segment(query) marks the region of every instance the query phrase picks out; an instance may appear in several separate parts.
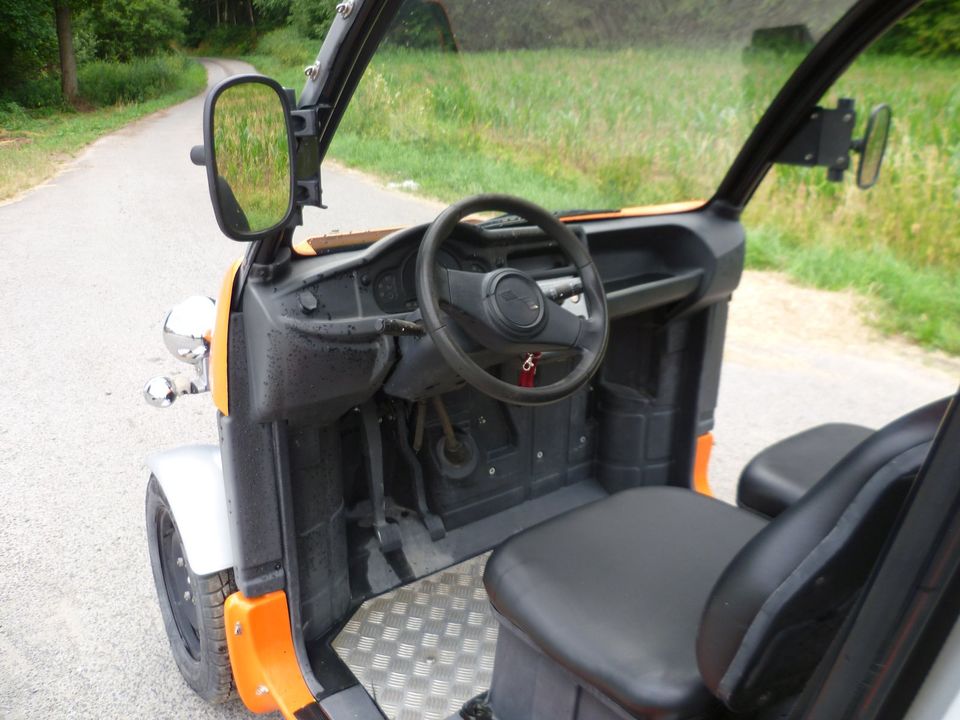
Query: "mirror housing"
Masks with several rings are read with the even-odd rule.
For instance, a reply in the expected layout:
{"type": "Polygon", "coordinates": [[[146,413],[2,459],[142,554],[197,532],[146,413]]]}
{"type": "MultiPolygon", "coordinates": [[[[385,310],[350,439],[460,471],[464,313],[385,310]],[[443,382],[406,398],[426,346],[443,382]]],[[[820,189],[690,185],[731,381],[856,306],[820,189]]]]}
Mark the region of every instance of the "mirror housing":
{"type": "Polygon", "coordinates": [[[855,150],[860,153],[856,179],[857,186],[861,189],[866,190],[874,186],[878,180],[887,144],[892,118],[892,111],[889,105],[883,104],[874,107],[869,118],[864,137],[854,143],[855,150]]]}
{"type": "Polygon", "coordinates": [[[294,132],[292,127],[290,101],[286,92],[275,80],[259,75],[239,75],[227,78],[214,87],[206,97],[204,112],[204,146],[191,150],[191,160],[205,163],[211,200],[219,227],[226,236],[239,241],[257,241],[287,227],[295,215],[294,132]]]}

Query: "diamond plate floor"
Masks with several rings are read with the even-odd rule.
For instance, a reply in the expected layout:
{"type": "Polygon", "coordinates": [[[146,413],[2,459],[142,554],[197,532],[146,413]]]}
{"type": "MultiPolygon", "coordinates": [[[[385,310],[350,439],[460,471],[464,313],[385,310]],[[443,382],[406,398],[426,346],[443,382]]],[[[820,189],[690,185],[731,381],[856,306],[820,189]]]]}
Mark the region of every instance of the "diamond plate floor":
{"type": "Polygon", "coordinates": [[[444,720],[456,714],[464,702],[489,688],[493,668],[497,634],[497,626],[482,583],[482,574],[488,555],[483,555],[364,603],[333,642],[335,650],[391,720],[444,720]]]}

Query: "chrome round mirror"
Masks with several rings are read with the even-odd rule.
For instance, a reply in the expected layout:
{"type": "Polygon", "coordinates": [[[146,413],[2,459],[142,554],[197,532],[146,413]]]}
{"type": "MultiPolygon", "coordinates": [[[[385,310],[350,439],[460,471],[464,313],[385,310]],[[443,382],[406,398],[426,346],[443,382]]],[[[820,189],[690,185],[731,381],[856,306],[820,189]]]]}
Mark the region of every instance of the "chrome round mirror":
{"type": "Polygon", "coordinates": [[[203,296],[193,296],[177,305],[168,312],[163,324],[163,339],[167,348],[176,359],[195,365],[201,363],[209,354],[209,338],[215,322],[215,301],[211,298],[203,296]]]}
{"type": "Polygon", "coordinates": [[[143,393],[147,403],[155,407],[164,408],[168,407],[173,404],[177,397],[177,390],[172,380],[166,377],[159,376],[151,379],[146,383],[143,389],[143,393]]]}
{"type": "Polygon", "coordinates": [[[862,141],[860,160],[857,175],[857,186],[865,190],[875,185],[878,180],[887,144],[892,118],[892,112],[889,105],[881,104],[874,108],[869,118],[865,135],[862,141]]]}

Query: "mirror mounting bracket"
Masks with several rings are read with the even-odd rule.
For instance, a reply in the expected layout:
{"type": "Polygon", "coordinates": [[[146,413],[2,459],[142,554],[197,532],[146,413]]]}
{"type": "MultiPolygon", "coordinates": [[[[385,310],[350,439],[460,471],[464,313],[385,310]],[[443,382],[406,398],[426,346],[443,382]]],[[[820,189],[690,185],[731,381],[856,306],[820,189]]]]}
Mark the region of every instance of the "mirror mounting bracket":
{"type": "Polygon", "coordinates": [[[317,137],[319,129],[318,126],[318,107],[303,108],[293,109],[290,112],[294,134],[295,138],[313,137],[317,137]]]}
{"type": "Polygon", "coordinates": [[[816,107],[812,110],[807,120],[775,158],[774,163],[811,167],[826,166],[828,180],[835,182],[843,181],[844,172],[850,168],[850,151],[854,149],[853,132],[857,117],[852,98],[840,98],[836,109],[816,107]]]}
{"type": "Polygon", "coordinates": [[[297,172],[295,201],[299,209],[307,205],[327,208],[322,202],[321,176],[317,157],[317,140],[319,133],[319,113],[330,108],[322,104],[290,110],[291,120],[297,147],[297,172]]]}

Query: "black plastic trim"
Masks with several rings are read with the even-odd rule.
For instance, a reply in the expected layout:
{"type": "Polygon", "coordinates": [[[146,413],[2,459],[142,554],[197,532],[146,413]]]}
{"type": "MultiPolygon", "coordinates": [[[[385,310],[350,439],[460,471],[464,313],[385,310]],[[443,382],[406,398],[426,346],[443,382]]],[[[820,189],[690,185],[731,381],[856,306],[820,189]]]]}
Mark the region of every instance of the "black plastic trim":
{"type": "Polygon", "coordinates": [[[692,295],[700,287],[704,274],[703,270],[698,269],[682,272],[675,276],[659,279],[627,288],[611,290],[606,293],[607,304],[610,317],[617,317],[640,312],[683,300],[692,295]]]}
{"type": "Polygon", "coordinates": [[[329,717],[315,701],[294,712],[294,717],[298,720],[329,720],[329,717]]]}
{"type": "Polygon", "coordinates": [[[278,493],[274,482],[275,468],[275,450],[270,426],[253,421],[249,415],[248,375],[243,317],[235,312],[230,319],[229,345],[231,398],[229,417],[218,413],[221,456],[230,530],[235,550],[235,578],[239,589],[248,597],[256,597],[284,587],[285,583],[278,493]]]}
{"type": "Polygon", "coordinates": [[[329,720],[385,720],[385,716],[363,687],[356,685],[321,699],[319,705],[329,720]]]}

